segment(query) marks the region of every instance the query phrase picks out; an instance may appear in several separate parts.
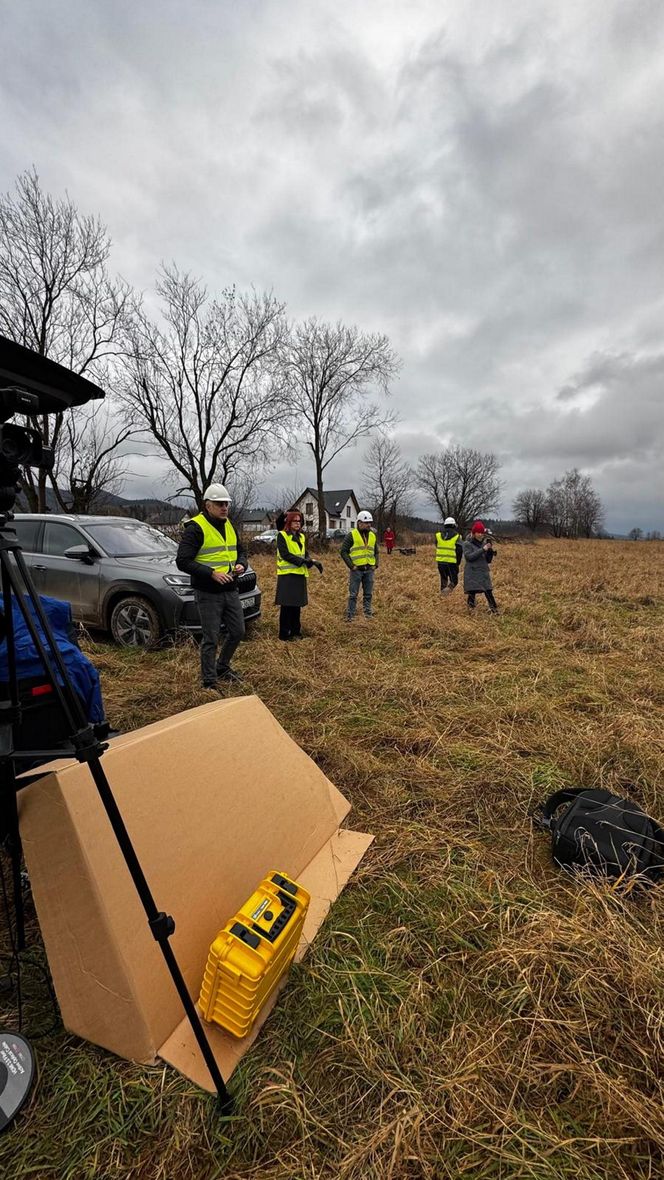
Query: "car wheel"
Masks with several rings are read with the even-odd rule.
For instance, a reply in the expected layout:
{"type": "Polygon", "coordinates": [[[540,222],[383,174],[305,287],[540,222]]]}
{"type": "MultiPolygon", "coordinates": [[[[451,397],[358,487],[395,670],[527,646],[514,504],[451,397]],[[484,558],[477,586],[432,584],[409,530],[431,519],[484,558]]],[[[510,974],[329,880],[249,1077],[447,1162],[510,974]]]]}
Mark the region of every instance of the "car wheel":
{"type": "Polygon", "coordinates": [[[122,646],[132,646],[150,648],[157,644],[161,635],[161,623],[155,607],[146,599],[132,596],[119,600],[113,608],[110,619],[110,630],[115,641],[122,646]]]}

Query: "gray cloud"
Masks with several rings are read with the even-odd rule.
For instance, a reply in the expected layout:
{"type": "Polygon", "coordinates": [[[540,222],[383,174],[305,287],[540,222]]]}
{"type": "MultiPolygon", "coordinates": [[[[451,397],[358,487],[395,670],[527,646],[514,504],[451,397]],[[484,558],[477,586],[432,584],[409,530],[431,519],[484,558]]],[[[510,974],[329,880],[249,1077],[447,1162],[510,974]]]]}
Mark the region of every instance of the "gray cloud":
{"type": "MultiPolygon", "coordinates": [[[[205,277],[213,289],[231,282],[274,288],[296,316],[314,314],[388,332],[405,363],[395,393],[404,452],[413,461],[438,438],[490,445],[501,454],[506,482],[505,511],[518,485],[543,483],[573,463],[591,473],[607,503],[612,528],[662,527],[657,447],[661,447],[661,332],[664,237],[659,198],[664,160],[664,8],[654,0],[587,0],[582,7],[521,0],[505,5],[374,0],[347,10],[329,1],[272,0],[230,7],[207,0],[95,6],[76,0],[4,6],[5,55],[0,86],[0,183],[7,189],[18,172],[34,163],[51,191],[68,190],[82,209],[100,212],[114,236],[114,265],[136,285],[149,288],[159,261],[172,258],[205,277]]],[[[338,485],[361,483],[362,450],[346,454],[329,473],[338,485]]],[[[298,470],[305,484],[312,476],[303,454],[298,470]]]]}

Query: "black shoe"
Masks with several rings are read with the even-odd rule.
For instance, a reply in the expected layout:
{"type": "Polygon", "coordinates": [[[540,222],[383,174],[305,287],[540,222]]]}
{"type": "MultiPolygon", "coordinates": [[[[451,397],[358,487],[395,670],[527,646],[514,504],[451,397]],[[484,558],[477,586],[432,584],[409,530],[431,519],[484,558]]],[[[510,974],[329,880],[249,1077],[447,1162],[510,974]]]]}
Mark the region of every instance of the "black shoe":
{"type": "Polygon", "coordinates": [[[280,635],[279,634],[278,639],[285,642],[291,641],[294,637],[290,635],[284,636],[280,635]]]}
{"type": "Polygon", "coordinates": [[[302,640],[306,637],[303,634],[299,633],[294,635],[291,638],[294,640],[302,640]]]}
{"type": "Polygon", "coordinates": [[[229,669],[218,673],[218,681],[243,683],[244,677],[239,673],[229,668],[229,669]]]}

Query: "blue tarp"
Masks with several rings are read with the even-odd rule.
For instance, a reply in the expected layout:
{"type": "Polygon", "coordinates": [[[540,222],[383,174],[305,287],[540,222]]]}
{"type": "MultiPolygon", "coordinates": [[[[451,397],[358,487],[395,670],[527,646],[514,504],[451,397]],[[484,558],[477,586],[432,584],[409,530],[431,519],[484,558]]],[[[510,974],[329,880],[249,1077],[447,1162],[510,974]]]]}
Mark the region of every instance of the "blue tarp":
{"type": "MultiPolygon", "coordinates": [[[[73,627],[71,604],[41,595],[40,600],[54,635],[57,645],[74,687],[83,704],[89,721],[95,723],[105,721],[99,675],[95,667],[72,641],[73,627]]],[[[29,632],[20,607],[12,596],[12,610],[14,625],[17,670],[18,680],[45,676],[45,671],[29,632]]],[[[6,641],[0,644],[0,682],[8,682],[9,678],[6,641]]],[[[50,650],[30,600],[24,598],[46,650],[50,650]]],[[[4,607],[4,599],[0,593],[0,606],[4,607]]]]}

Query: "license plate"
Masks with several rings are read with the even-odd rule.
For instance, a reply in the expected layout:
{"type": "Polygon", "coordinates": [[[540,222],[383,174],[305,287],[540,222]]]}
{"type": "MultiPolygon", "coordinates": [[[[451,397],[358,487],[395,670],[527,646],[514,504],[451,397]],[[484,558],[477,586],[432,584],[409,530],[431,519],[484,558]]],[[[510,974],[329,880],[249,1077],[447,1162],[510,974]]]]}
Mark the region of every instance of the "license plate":
{"type": "Polygon", "coordinates": [[[255,605],[256,601],[255,597],[250,597],[242,599],[242,604],[243,610],[247,610],[253,608],[255,605]]]}

